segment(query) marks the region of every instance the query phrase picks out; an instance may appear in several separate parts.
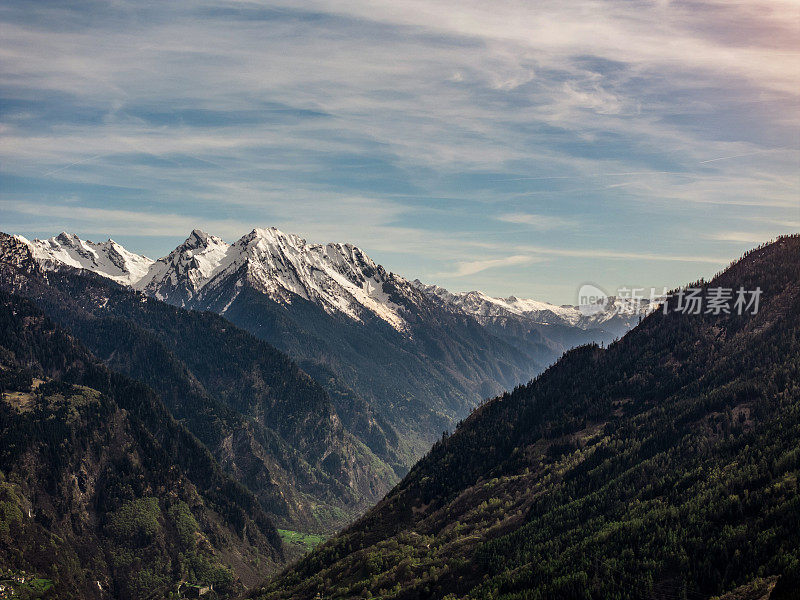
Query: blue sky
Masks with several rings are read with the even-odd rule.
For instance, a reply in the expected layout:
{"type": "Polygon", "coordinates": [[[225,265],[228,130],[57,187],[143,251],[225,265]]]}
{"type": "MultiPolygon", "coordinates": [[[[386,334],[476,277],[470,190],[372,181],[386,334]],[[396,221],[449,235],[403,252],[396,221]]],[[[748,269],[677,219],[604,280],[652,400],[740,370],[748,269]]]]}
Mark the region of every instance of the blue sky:
{"type": "Polygon", "coordinates": [[[67,229],[94,240],[113,238],[131,249],[156,258],[170,251],[196,226],[232,241],[257,226],[275,226],[314,241],[353,241],[390,270],[450,288],[573,303],[580,284],[591,281],[611,291],[621,286],[671,286],[714,273],[744,250],[779,234],[800,231],[800,5],[796,1],[636,2],[311,1],[307,2],[6,2],[0,7],[0,230],[43,238],[67,229]]]}

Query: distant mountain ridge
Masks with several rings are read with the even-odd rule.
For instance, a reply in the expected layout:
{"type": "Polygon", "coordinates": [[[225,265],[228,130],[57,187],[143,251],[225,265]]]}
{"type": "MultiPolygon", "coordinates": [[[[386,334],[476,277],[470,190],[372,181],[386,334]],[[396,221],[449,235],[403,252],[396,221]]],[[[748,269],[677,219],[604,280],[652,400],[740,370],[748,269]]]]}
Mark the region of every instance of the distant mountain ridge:
{"type": "Polygon", "coordinates": [[[100,244],[82,242],[69,233],[27,243],[44,268],[76,267],[109,277],[147,295],[184,308],[215,312],[289,354],[329,392],[345,425],[375,453],[402,474],[444,429],[449,429],[482,399],[531,379],[571,347],[588,342],[608,343],[626,332],[639,321],[638,315],[580,318],[576,310],[528,300],[502,301],[483,295],[473,303],[474,294],[454,294],[392,274],[351,243],[310,244],[298,236],[271,228],[255,229],[232,244],[196,229],[180,246],[157,261],[122,250],[111,241],[100,244]]]}
{"type": "Polygon", "coordinates": [[[568,305],[557,305],[540,301],[512,296],[505,298],[492,297],[480,291],[454,293],[435,285],[427,285],[416,279],[412,284],[432,297],[438,298],[451,309],[472,315],[484,323],[495,319],[522,319],[536,324],[547,325],[557,325],[586,330],[598,328],[605,326],[616,332],[623,332],[635,325],[640,316],[646,316],[654,307],[648,298],[641,298],[638,306],[633,298],[629,302],[611,295],[604,304],[590,308],[568,305]]]}

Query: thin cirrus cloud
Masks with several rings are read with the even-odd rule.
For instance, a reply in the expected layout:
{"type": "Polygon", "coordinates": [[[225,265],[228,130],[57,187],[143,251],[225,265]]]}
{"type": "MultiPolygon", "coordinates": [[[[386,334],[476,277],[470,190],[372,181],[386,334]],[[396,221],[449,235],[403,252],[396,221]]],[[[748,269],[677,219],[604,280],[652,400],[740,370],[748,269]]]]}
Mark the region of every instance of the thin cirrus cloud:
{"type": "Polygon", "coordinates": [[[570,226],[576,226],[576,221],[562,217],[555,217],[548,215],[521,213],[511,213],[509,214],[503,214],[496,217],[501,222],[525,225],[533,229],[543,231],[562,228],[570,226]]]}
{"type": "Polygon", "coordinates": [[[318,241],[339,240],[356,242],[393,270],[460,289],[481,287],[496,295],[517,294],[570,303],[575,281],[591,279],[611,289],[617,284],[674,285],[711,273],[760,238],[796,230],[800,215],[798,82],[800,4],[782,0],[677,3],[579,0],[575,2],[380,1],[236,2],[104,3],[87,0],[74,3],[8,1],[0,15],[0,167],[2,224],[26,235],[54,234],[58,228],[129,239],[138,251],[162,256],[193,227],[203,224],[230,239],[256,226],[276,225],[318,241]],[[547,254],[525,251],[532,230],[547,254]],[[618,281],[620,260],[636,281],[618,281]],[[547,261],[518,259],[522,256],[547,256],[547,261]]]}
{"type": "Polygon", "coordinates": [[[543,259],[525,255],[513,255],[507,257],[492,259],[469,261],[459,262],[456,271],[450,275],[458,278],[476,274],[483,271],[505,267],[526,264],[535,261],[539,261],[543,259]]]}
{"type": "MultiPolygon", "coordinates": [[[[709,238],[714,240],[732,242],[737,242],[751,244],[757,244],[769,241],[772,236],[768,232],[760,231],[756,232],[752,231],[722,231],[708,234],[709,238]]],[[[797,227],[796,223],[793,227],[797,227]]]]}

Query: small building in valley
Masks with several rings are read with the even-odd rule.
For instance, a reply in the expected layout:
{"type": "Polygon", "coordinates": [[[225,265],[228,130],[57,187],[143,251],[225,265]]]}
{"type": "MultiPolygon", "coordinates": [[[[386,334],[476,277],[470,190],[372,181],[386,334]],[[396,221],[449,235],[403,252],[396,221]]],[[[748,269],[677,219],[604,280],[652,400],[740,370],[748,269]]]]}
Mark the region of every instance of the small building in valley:
{"type": "Polygon", "coordinates": [[[213,590],[213,585],[198,585],[186,583],[182,583],[179,587],[179,593],[181,598],[198,598],[204,596],[208,593],[213,590]]]}

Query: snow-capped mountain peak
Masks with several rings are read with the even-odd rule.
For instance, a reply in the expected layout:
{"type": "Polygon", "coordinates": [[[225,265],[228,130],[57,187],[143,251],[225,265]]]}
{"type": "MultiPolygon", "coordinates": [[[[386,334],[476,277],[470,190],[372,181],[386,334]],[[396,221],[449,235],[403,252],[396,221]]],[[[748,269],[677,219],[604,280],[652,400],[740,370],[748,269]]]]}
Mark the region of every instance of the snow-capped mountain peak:
{"type": "Polygon", "coordinates": [[[30,245],[34,256],[45,268],[52,268],[63,265],[92,271],[125,285],[132,285],[146,275],[154,261],[148,257],[132,253],[111,239],[98,243],[80,239],[77,235],[63,232],[46,240],[36,239],[29,241],[19,235],[18,239],[30,245]]]}
{"type": "MultiPolygon", "coordinates": [[[[372,313],[399,330],[406,328],[400,307],[390,301],[384,287],[390,276],[361,250],[349,244],[310,244],[297,235],[285,233],[272,227],[267,229],[255,229],[232,245],[228,265],[221,276],[236,271],[246,264],[248,283],[274,300],[290,304],[295,297],[314,302],[330,313],[342,313],[356,320],[363,320],[367,313],[372,313]]],[[[213,289],[215,282],[209,282],[208,286],[213,289]]]]}
{"type": "Polygon", "coordinates": [[[185,241],[183,245],[188,248],[207,248],[211,246],[223,245],[225,246],[229,245],[222,240],[222,239],[207,233],[199,229],[194,229],[185,241]]]}
{"type": "Polygon", "coordinates": [[[186,305],[206,283],[224,268],[231,246],[220,238],[209,234],[196,228],[189,235],[186,240],[169,254],[155,262],[144,277],[133,284],[134,287],[160,299],[181,305],[186,305]]]}

